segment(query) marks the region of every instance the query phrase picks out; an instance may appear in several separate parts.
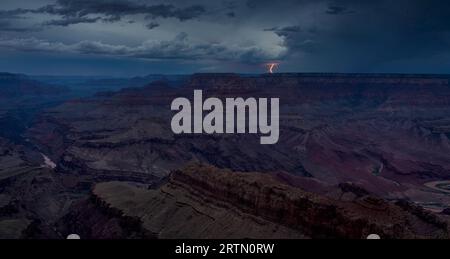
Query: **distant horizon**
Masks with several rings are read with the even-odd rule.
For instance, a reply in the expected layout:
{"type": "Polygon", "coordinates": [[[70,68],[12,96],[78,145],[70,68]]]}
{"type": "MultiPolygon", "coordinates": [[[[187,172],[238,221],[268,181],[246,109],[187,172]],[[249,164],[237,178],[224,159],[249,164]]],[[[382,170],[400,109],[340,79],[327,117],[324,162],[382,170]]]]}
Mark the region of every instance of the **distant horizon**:
{"type": "Polygon", "coordinates": [[[119,76],[103,74],[92,75],[70,74],[31,74],[19,72],[1,71],[0,70],[0,74],[4,73],[16,75],[22,75],[30,77],[62,77],[60,78],[66,77],[81,78],[118,79],[126,79],[143,77],[152,76],[181,76],[204,75],[224,75],[228,74],[233,75],[240,75],[274,76],[281,75],[323,75],[327,76],[338,75],[347,75],[378,76],[393,75],[409,77],[450,77],[450,73],[445,74],[443,73],[403,73],[397,72],[387,73],[363,72],[359,73],[355,72],[287,72],[265,73],[250,73],[228,72],[204,72],[182,73],[152,73],[135,75],[127,76],[119,76]]]}

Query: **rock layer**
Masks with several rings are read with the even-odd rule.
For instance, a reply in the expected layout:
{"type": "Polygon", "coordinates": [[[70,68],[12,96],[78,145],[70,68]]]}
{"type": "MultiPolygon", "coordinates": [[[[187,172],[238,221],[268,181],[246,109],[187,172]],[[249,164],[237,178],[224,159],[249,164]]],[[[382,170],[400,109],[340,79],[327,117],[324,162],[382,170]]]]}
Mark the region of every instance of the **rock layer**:
{"type": "Polygon", "coordinates": [[[111,210],[120,211],[121,216],[139,219],[142,228],[161,238],[329,238],[364,238],[371,233],[376,233],[385,238],[448,238],[449,233],[447,221],[406,203],[392,203],[370,195],[363,195],[350,201],[338,200],[325,196],[307,192],[297,187],[290,186],[282,183],[272,176],[259,173],[241,173],[198,164],[192,164],[181,170],[174,171],[166,184],[155,190],[148,190],[121,182],[100,183],[95,187],[92,194],[96,201],[111,210]]]}

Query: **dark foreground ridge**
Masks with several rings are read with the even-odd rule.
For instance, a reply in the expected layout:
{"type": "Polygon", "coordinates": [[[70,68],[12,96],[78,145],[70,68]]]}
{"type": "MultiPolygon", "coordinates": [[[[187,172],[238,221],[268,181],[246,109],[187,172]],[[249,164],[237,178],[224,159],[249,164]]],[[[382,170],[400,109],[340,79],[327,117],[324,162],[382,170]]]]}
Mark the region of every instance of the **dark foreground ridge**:
{"type": "MultiPolygon", "coordinates": [[[[99,233],[108,233],[112,231],[111,226],[102,222],[89,222],[83,210],[93,211],[93,207],[102,212],[102,221],[109,222],[114,215],[129,225],[140,225],[138,233],[151,233],[158,238],[308,238],[346,238],[363,239],[372,233],[377,233],[384,238],[449,238],[448,222],[410,204],[402,202],[388,202],[370,195],[356,196],[352,199],[343,199],[342,195],[349,193],[349,189],[336,189],[340,194],[340,200],[307,192],[299,188],[284,184],[271,175],[256,173],[240,173],[197,164],[192,164],[181,170],[176,170],[170,175],[167,183],[157,189],[149,190],[122,182],[111,182],[98,184],[93,190],[89,202],[72,214],[71,219],[75,218],[87,228],[92,229],[90,238],[100,238],[99,233]]],[[[121,236],[126,239],[131,236],[121,236]]]]}

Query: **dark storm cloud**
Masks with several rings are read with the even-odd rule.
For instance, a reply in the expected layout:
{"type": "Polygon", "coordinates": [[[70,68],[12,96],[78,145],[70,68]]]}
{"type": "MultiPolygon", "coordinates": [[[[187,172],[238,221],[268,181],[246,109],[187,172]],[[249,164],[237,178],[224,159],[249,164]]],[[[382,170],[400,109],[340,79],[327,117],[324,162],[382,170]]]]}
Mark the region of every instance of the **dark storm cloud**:
{"type": "MultiPolygon", "coordinates": [[[[110,23],[117,22],[121,20],[121,17],[116,15],[117,16],[110,16],[105,18],[99,17],[67,17],[60,19],[56,19],[47,21],[42,24],[45,26],[59,26],[66,27],[70,25],[95,23],[99,21],[106,23],[110,23]]],[[[152,24],[157,24],[155,23],[149,23],[152,24]]]]}
{"type": "Polygon", "coordinates": [[[227,17],[231,18],[235,18],[236,16],[236,10],[240,7],[238,2],[234,1],[224,1],[222,2],[223,8],[218,11],[223,11],[223,12],[227,17]]]}
{"type": "Polygon", "coordinates": [[[39,29],[41,28],[33,27],[21,27],[13,25],[10,21],[6,20],[0,20],[0,31],[5,32],[23,32],[21,33],[28,32],[33,32],[41,30],[39,29]]]}
{"type": "MultiPolygon", "coordinates": [[[[27,1],[0,12],[0,47],[17,51],[29,51],[116,56],[140,59],[227,60],[240,64],[251,64],[276,60],[282,62],[280,68],[292,71],[383,72],[404,71],[405,66],[395,64],[407,64],[412,72],[431,71],[450,71],[450,62],[444,58],[450,55],[450,1],[428,0],[294,0],[275,1],[271,0],[221,1],[199,0],[184,1],[180,0],[59,0],[46,2],[42,4],[30,6],[27,1]],[[34,21],[46,31],[42,33],[28,33],[37,26],[31,25],[34,21]],[[82,28],[69,25],[85,23],[82,28]],[[51,26],[64,27],[56,29],[51,26]]],[[[213,64],[220,69],[220,63],[213,64]]]]}
{"type": "Polygon", "coordinates": [[[55,20],[51,20],[44,23],[44,25],[53,26],[63,26],[63,27],[75,24],[86,23],[94,23],[102,19],[99,17],[92,18],[82,17],[70,17],[70,18],[55,20]]]}
{"type": "MultiPolygon", "coordinates": [[[[286,65],[293,67],[300,66],[316,71],[351,71],[355,72],[368,71],[397,71],[404,71],[402,67],[392,65],[400,62],[407,63],[416,69],[443,71],[446,71],[439,57],[450,54],[450,2],[445,1],[396,0],[366,1],[344,0],[342,1],[322,1],[323,5],[317,4],[313,11],[314,15],[308,24],[313,26],[308,28],[300,21],[284,27],[274,27],[265,31],[271,31],[282,38],[284,46],[288,49],[288,53],[284,56],[286,65]],[[435,64],[432,68],[420,63],[423,59],[429,64],[435,64]]],[[[301,6],[311,1],[292,1],[292,9],[301,10],[301,6]]],[[[248,5],[255,7],[259,1],[249,0],[248,5]]],[[[271,6],[265,9],[275,8],[275,6],[263,0],[261,1],[271,6]]],[[[450,68],[450,64],[446,63],[447,69],[450,68]]]]}
{"type": "Polygon", "coordinates": [[[302,28],[299,26],[288,26],[284,27],[280,27],[282,28],[277,27],[269,28],[270,29],[265,29],[265,31],[272,31],[279,36],[288,36],[288,35],[297,33],[302,32],[302,28]]]}
{"type": "Polygon", "coordinates": [[[102,19],[102,21],[106,22],[110,22],[111,23],[120,21],[122,19],[120,15],[113,15],[102,19]]]}
{"type": "Polygon", "coordinates": [[[167,59],[190,60],[206,59],[213,60],[235,60],[247,63],[257,61],[261,61],[272,58],[271,54],[262,49],[255,46],[246,47],[240,46],[234,46],[230,47],[219,43],[214,44],[208,43],[195,43],[190,40],[187,33],[183,32],[177,35],[172,40],[149,40],[137,46],[129,47],[131,46],[109,44],[96,41],[87,41],[87,40],[72,44],[67,44],[60,42],[52,42],[35,38],[19,39],[4,39],[0,38],[0,47],[29,52],[44,52],[67,53],[129,57],[148,59],[167,59]]]}
{"type": "Polygon", "coordinates": [[[328,5],[328,10],[326,12],[327,14],[334,15],[338,15],[343,14],[350,13],[352,12],[348,10],[347,7],[343,6],[331,5],[329,7],[328,5]]]}
{"type": "Polygon", "coordinates": [[[265,31],[269,31],[274,33],[283,39],[283,45],[290,51],[283,57],[289,57],[289,55],[293,55],[299,51],[308,52],[312,52],[317,49],[317,43],[311,38],[315,37],[316,30],[313,28],[304,29],[300,26],[296,25],[292,25],[294,26],[276,27],[265,29],[265,31]]]}
{"type": "Polygon", "coordinates": [[[79,18],[85,17],[89,15],[103,15],[115,19],[122,16],[131,15],[143,14],[151,18],[176,18],[182,21],[195,18],[205,13],[205,8],[200,5],[194,5],[182,8],[178,8],[170,4],[164,4],[150,5],[124,0],[58,0],[55,4],[51,4],[35,9],[26,9],[22,8],[0,12],[0,14],[11,15],[17,15],[31,13],[43,13],[72,18],[76,17],[79,18]]]}
{"type": "Polygon", "coordinates": [[[3,19],[11,19],[22,18],[21,15],[25,14],[31,11],[32,10],[20,8],[16,8],[18,9],[10,10],[0,10],[0,17],[3,19]]]}
{"type": "Polygon", "coordinates": [[[152,22],[146,25],[147,30],[148,29],[151,30],[160,26],[159,24],[155,22],[152,22]]]}
{"type": "Polygon", "coordinates": [[[160,14],[155,16],[157,17],[160,16],[165,18],[169,17],[173,17],[177,18],[181,21],[183,21],[195,18],[204,14],[206,10],[203,6],[198,5],[194,5],[186,8],[181,8],[173,10],[172,11],[165,14],[160,14]]]}

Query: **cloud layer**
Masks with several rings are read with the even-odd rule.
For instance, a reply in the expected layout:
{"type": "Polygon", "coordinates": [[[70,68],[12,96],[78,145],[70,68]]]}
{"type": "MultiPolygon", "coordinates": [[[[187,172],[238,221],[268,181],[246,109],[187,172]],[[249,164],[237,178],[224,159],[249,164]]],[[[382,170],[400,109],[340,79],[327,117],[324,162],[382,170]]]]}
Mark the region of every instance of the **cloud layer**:
{"type": "Polygon", "coordinates": [[[0,7],[0,50],[12,57],[19,53],[54,53],[70,62],[68,55],[79,54],[95,57],[120,57],[143,60],[173,60],[174,71],[181,61],[197,61],[198,66],[192,65],[192,71],[214,69],[218,71],[230,70],[230,61],[240,72],[262,72],[260,63],[275,61],[280,62],[280,71],[337,72],[409,72],[442,73],[450,70],[450,61],[446,61],[450,54],[450,2],[434,0],[372,0],[285,0],[281,1],[265,0],[187,0],[40,0],[33,2],[22,0],[4,0],[0,7]],[[202,67],[209,61],[216,61],[215,66],[202,67]],[[221,66],[219,61],[226,61],[226,65],[221,66]]]}
{"type": "Polygon", "coordinates": [[[0,38],[0,47],[12,49],[17,51],[32,52],[44,52],[71,53],[89,55],[102,55],[151,59],[170,59],[193,60],[197,59],[220,60],[226,61],[235,60],[245,62],[250,60],[255,61],[263,61],[269,59],[275,59],[281,57],[282,53],[282,49],[278,52],[267,52],[263,49],[252,46],[226,46],[219,43],[213,44],[202,44],[190,42],[186,33],[180,33],[174,39],[167,41],[148,40],[137,46],[115,45],[99,42],[101,41],[82,41],[72,44],[67,44],[59,42],[54,42],[33,38],[13,38],[15,39],[0,38]]]}
{"type": "Polygon", "coordinates": [[[118,20],[124,16],[142,14],[151,19],[162,17],[163,18],[176,18],[182,21],[195,18],[205,13],[204,7],[200,5],[193,5],[182,8],[177,8],[173,5],[169,4],[155,4],[157,5],[141,4],[136,2],[124,0],[57,0],[55,4],[50,4],[37,8],[32,9],[24,8],[17,8],[12,10],[0,11],[0,15],[5,15],[14,16],[31,13],[34,14],[45,14],[58,15],[64,17],[64,19],[70,19],[74,21],[78,18],[79,23],[84,21],[80,18],[85,18],[90,15],[97,15],[109,17],[111,19],[118,20]]]}

